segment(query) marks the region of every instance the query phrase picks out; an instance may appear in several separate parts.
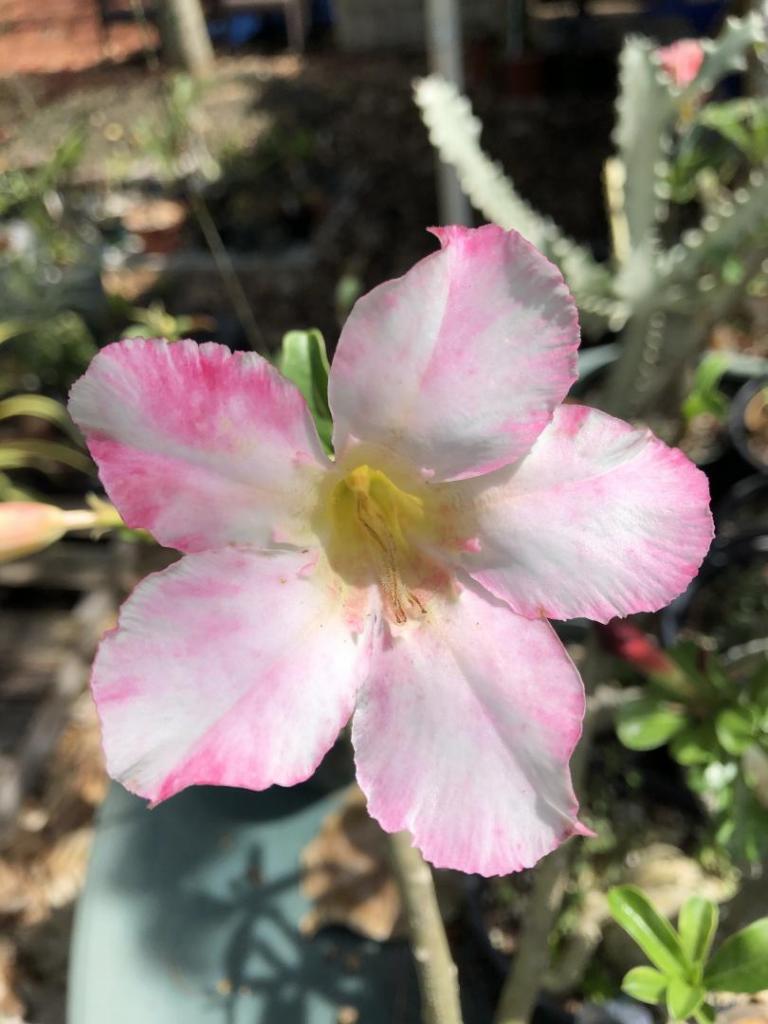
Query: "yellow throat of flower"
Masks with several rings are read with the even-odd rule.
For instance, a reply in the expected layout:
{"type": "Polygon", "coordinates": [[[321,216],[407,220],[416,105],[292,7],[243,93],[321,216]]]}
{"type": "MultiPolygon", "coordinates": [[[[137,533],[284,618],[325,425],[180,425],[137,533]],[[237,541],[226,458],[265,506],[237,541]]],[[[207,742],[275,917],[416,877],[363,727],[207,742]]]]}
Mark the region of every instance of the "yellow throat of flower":
{"type": "Polygon", "coordinates": [[[417,581],[420,558],[414,544],[415,537],[423,528],[425,517],[424,499],[401,489],[383,472],[364,464],[354,468],[335,484],[330,497],[331,536],[330,557],[342,574],[359,575],[361,569],[367,575],[373,572],[389,610],[398,624],[426,612],[423,603],[408,587],[417,581]]]}

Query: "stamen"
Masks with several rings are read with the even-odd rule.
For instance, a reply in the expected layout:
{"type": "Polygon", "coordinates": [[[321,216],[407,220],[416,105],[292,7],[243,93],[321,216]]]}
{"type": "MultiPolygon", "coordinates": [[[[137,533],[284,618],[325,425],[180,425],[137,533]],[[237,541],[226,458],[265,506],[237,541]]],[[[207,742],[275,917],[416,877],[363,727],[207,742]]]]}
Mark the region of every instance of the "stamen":
{"type": "Polygon", "coordinates": [[[364,533],[383,596],[395,621],[399,624],[406,623],[410,614],[426,614],[426,610],[421,600],[409,591],[402,578],[402,570],[412,557],[403,527],[411,519],[416,519],[423,513],[420,499],[399,489],[382,473],[365,466],[359,466],[345,477],[345,487],[354,499],[354,514],[364,533]]]}
{"type": "Polygon", "coordinates": [[[395,543],[387,527],[385,519],[367,495],[358,492],[356,507],[358,519],[378,550],[382,574],[381,585],[392,608],[396,622],[403,625],[407,620],[407,614],[404,608],[401,593],[403,586],[397,570],[397,551],[395,543]]]}

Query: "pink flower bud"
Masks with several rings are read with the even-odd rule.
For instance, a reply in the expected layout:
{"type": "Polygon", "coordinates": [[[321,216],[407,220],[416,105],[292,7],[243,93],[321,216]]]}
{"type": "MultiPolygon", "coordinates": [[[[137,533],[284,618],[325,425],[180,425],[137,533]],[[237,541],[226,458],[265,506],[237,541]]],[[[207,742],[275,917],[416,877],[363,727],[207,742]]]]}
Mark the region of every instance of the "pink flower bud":
{"type": "Polygon", "coordinates": [[[657,49],[656,54],[664,71],[676,87],[684,88],[692,82],[698,74],[704,58],[704,51],[699,39],[688,38],[679,40],[667,46],[657,49]]]}
{"type": "Polygon", "coordinates": [[[643,673],[661,677],[679,674],[679,668],[660,648],[654,638],[640,630],[629,622],[614,620],[605,625],[601,631],[607,647],[611,652],[643,673]]]}
{"type": "Polygon", "coordinates": [[[67,528],[66,512],[55,506],[36,502],[7,502],[0,505],[0,562],[10,561],[39,551],[54,543],[62,537],[67,528]]]}

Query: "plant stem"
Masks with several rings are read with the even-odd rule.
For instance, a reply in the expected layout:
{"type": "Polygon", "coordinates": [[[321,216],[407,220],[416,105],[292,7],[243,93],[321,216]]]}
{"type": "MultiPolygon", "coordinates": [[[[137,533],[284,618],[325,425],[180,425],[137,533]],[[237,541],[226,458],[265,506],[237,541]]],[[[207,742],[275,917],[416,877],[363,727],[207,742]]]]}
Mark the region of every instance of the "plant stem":
{"type": "Polygon", "coordinates": [[[693,1015],[698,1024],[713,1024],[716,1017],[716,1011],[709,1004],[705,1003],[695,1011],[693,1015]]]}
{"type": "MultiPolygon", "coordinates": [[[[534,883],[513,965],[502,989],[495,1018],[495,1024],[528,1024],[550,960],[549,937],[560,909],[568,881],[571,850],[570,844],[563,844],[540,862],[535,871],[534,883]]],[[[575,792],[580,793],[597,715],[587,714],[585,718],[582,736],[570,762],[575,792]]],[[[599,669],[600,651],[593,631],[587,642],[587,651],[581,668],[588,694],[594,690],[599,669]]]]}
{"type": "Polygon", "coordinates": [[[437,899],[431,870],[412,843],[407,832],[389,835],[390,852],[399,884],[408,923],[421,994],[423,1024],[462,1024],[457,969],[452,959],[437,899]]]}
{"type": "Polygon", "coordinates": [[[202,6],[199,0],[165,0],[159,5],[158,18],[164,51],[169,59],[195,77],[209,77],[213,71],[215,66],[215,57],[202,6]]]}
{"type": "MultiPolygon", "coordinates": [[[[439,74],[454,84],[459,91],[463,90],[463,59],[461,14],[459,0],[426,0],[424,7],[427,48],[430,70],[439,74]]],[[[462,189],[455,169],[435,156],[439,212],[442,223],[471,225],[473,221],[468,200],[462,189]]]]}
{"type": "Polygon", "coordinates": [[[263,339],[248,299],[207,204],[202,196],[189,185],[186,190],[192,211],[204,236],[205,240],[250,346],[255,352],[264,351],[263,339]]]}
{"type": "Polygon", "coordinates": [[[569,848],[564,844],[544,859],[536,868],[533,888],[513,965],[502,989],[495,1019],[496,1024],[528,1024],[543,977],[549,965],[549,935],[560,908],[568,878],[569,848]]]}

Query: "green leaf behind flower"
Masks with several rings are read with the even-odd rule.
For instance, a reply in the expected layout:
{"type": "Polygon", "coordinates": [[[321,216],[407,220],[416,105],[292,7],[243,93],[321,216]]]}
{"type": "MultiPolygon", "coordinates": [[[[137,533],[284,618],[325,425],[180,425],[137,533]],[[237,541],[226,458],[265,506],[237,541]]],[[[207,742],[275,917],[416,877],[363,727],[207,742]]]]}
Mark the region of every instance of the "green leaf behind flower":
{"type": "Polygon", "coordinates": [[[324,338],[318,329],[288,331],[284,336],[277,362],[278,369],[297,386],[307,403],[316,425],[321,441],[328,452],[332,451],[332,420],[328,399],[328,385],[329,365],[324,338]]]}

